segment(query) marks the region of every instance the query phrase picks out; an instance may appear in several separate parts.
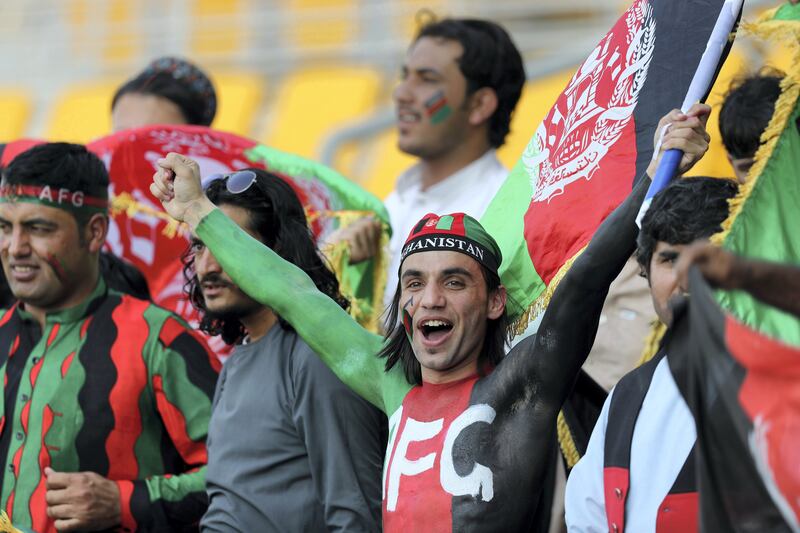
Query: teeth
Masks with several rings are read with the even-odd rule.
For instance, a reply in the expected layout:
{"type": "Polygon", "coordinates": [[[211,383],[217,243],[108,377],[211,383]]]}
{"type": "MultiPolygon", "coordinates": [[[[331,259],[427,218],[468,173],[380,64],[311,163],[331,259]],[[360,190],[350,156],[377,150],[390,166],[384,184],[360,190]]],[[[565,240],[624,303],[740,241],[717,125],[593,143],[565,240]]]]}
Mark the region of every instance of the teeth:
{"type": "Polygon", "coordinates": [[[397,116],[401,122],[418,122],[420,117],[416,114],[408,113],[401,113],[397,116]]]}
{"type": "Polygon", "coordinates": [[[15,266],[11,268],[13,269],[13,270],[18,272],[25,273],[29,272],[33,270],[33,268],[28,266],[15,266]]]}
{"type": "Polygon", "coordinates": [[[423,326],[437,327],[448,326],[449,324],[443,321],[437,320],[430,320],[423,323],[423,326]]]}

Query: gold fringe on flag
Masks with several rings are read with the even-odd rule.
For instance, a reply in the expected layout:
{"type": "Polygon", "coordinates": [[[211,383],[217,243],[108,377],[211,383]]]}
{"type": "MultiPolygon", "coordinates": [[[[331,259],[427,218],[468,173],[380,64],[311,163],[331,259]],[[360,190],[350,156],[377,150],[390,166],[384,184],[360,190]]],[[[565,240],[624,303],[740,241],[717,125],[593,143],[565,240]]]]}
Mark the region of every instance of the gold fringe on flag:
{"type": "Polygon", "coordinates": [[[786,45],[793,53],[795,59],[791,68],[785,75],[781,82],[781,93],[775,104],[775,110],[771,119],[761,136],[760,145],[754,157],[754,163],[748,173],[746,182],[740,186],[737,195],[729,200],[730,211],[727,219],[723,222],[721,231],[711,237],[711,242],[720,245],[724,242],[747,200],[757,186],[760,178],[777,145],[778,141],[794,110],[800,95],[800,21],[771,21],[779,7],[767,12],[754,23],[742,24],[742,30],[749,34],[786,45]]]}
{"type": "Polygon", "coordinates": [[[644,347],[642,351],[641,356],[636,366],[640,366],[651,360],[657,354],[661,340],[667,329],[666,325],[656,318],[651,324],[651,330],[645,340],[644,347]]]}
{"type": "Polygon", "coordinates": [[[514,336],[523,334],[531,322],[533,322],[548,306],[559,284],[575,261],[587,247],[585,246],[562,265],[541,294],[529,305],[515,321],[512,330],[514,336]]]}
{"type": "Polygon", "coordinates": [[[12,522],[5,511],[0,511],[0,533],[21,533],[21,531],[13,526],[12,522]]]}
{"type": "Polygon", "coordinates": [[[577,449],[567,423],[563,414],[563,411],[559,411],[557,419],[557,432],[559,445],[568,468],[571,469],[580,460],[581,456],[577,449]]]}

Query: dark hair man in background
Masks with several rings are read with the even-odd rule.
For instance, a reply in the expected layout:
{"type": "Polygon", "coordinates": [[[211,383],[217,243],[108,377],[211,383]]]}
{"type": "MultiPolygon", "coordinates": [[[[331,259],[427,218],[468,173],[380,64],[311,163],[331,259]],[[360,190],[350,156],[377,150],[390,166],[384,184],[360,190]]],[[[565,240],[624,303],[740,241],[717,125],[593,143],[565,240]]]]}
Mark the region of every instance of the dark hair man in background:
{"type": "Polygon", "coordinates": [[[108,175],[102,162],[82,146],[58,143],[40,145],[18,155],[3,172],[0,193],[0,254],[5,274],[17,302],[0,317],[0,351],[5,379],[3,417],[0,426],[0,459],[3,463],[1,507],[8,510],[13,521],[41,532],[107,529],[116,526],[143,531],[175,530],[196,525],[207,506],[204,481],[206,458],[205,440],[217,373],[216,360],[196,334],[172,314],[147,302],[110,290],[100,273],[99,256],[108,229],[108,175]]]}
{"type": "MultiPolygon", "coordinates": [[[[200,239],[194,238],[184,261],[189,298],[202,315],[200,328],[209,335],[220,335],[226,343],[236,345],[220,374],[209,430],[208,511],[202,522],[203,531],[342,531],[369,532],[380,531],[381,469],[385,439],[385,423],[380,412],[343,384],[279,314],[246,295],[235,285],[200,239]]],[[[338,282],[317,251],[300,201],[285,180],[263,170],[251,169],[220,177],[207,185],[206,196],[251,236],[306,273],[320,291],[345,310],[350,304],[340,295],[338,282]]]]}
{"type": "Polygon", "coordinates": [[[719,118],[719,125],[721,138],[727,152],[727,156],[739,183],[745,183],[748,173],[754,162],[754,157],[761,143],[760,138],[773,116],[776,102],[781,93],[780,85],[783,74],[776,71],[767,71],[738,81],[733,84],[722,105],[719,118]]]}
{"type": "Polygon", "coordinates": [[[172,57],[162,57],[153,61],[141,72],[121,86],[114,95],[112,102],[112,130],[116,131],[153,124],[184,124],[210,126],[215,116],[217,108],[216,92],[210,79],[201,69],[186,60],[172,57]]]}
{"type": "MultiPolygon", "coordinates": [[[[398,177],[395,189],[385,201],[393,231],[391,242],[385,303],[390,304],[396,283],[404,240],[415,223],[426,213],[463,212],[479,220],[509,173],[497,158],[495,149],[503,145],[510,128],[511,117],[519,99],[526,79],[521,55],[505,30],[495,22],[473,19],[445,19],[424,25],[408,49],[401,78],[393,94],[400,151],[419,158],[418,163],[398,177]]],[[[338,238],[350,241],[352,262],[372,257],[377,249],[379,228],[373,220],[365,219],[342,231],[338,238]]]]}

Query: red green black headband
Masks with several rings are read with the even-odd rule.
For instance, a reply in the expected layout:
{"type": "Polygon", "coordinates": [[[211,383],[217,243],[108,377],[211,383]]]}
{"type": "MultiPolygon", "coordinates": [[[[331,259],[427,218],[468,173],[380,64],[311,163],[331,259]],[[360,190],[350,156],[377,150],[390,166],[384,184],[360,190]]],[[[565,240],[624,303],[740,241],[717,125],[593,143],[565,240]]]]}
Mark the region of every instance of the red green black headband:
{"type": "Polygon", "coordinates": [[[486,231],[477,220],[463,213],[456,213],[440,216],[431,213],[424,216],[411,231],[403,247],[401,255],[401,264],[408,256],[418,252],[433,251],[453,251],[462,253],[471,257],[493,272],[497,272],[502,260],[502,255],[496,242],[486,231]]]}
{"type": "Polygon", "coordinates": [[[110,205],[108,199],[88,195],[81,191],[72,191],[68,189],[58,187],[17,184],[12,185],[4,184],[0,186],[0,202],[31,202],[64,209],[88,209],[102,211],[106,211],[110,205]]]}

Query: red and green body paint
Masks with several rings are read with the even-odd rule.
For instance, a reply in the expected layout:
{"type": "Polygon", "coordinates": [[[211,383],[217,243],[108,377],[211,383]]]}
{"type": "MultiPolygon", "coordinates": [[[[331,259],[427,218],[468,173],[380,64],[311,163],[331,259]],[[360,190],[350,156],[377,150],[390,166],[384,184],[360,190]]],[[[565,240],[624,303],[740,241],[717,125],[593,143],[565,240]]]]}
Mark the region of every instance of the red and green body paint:
{"type": "Polygon", "coordinates": [[[437,124],[442,122],[452,113],[452,109],[448,104],[443,90],[440,90],[424,103],[426,113],[432,124],[437,124]]]}

